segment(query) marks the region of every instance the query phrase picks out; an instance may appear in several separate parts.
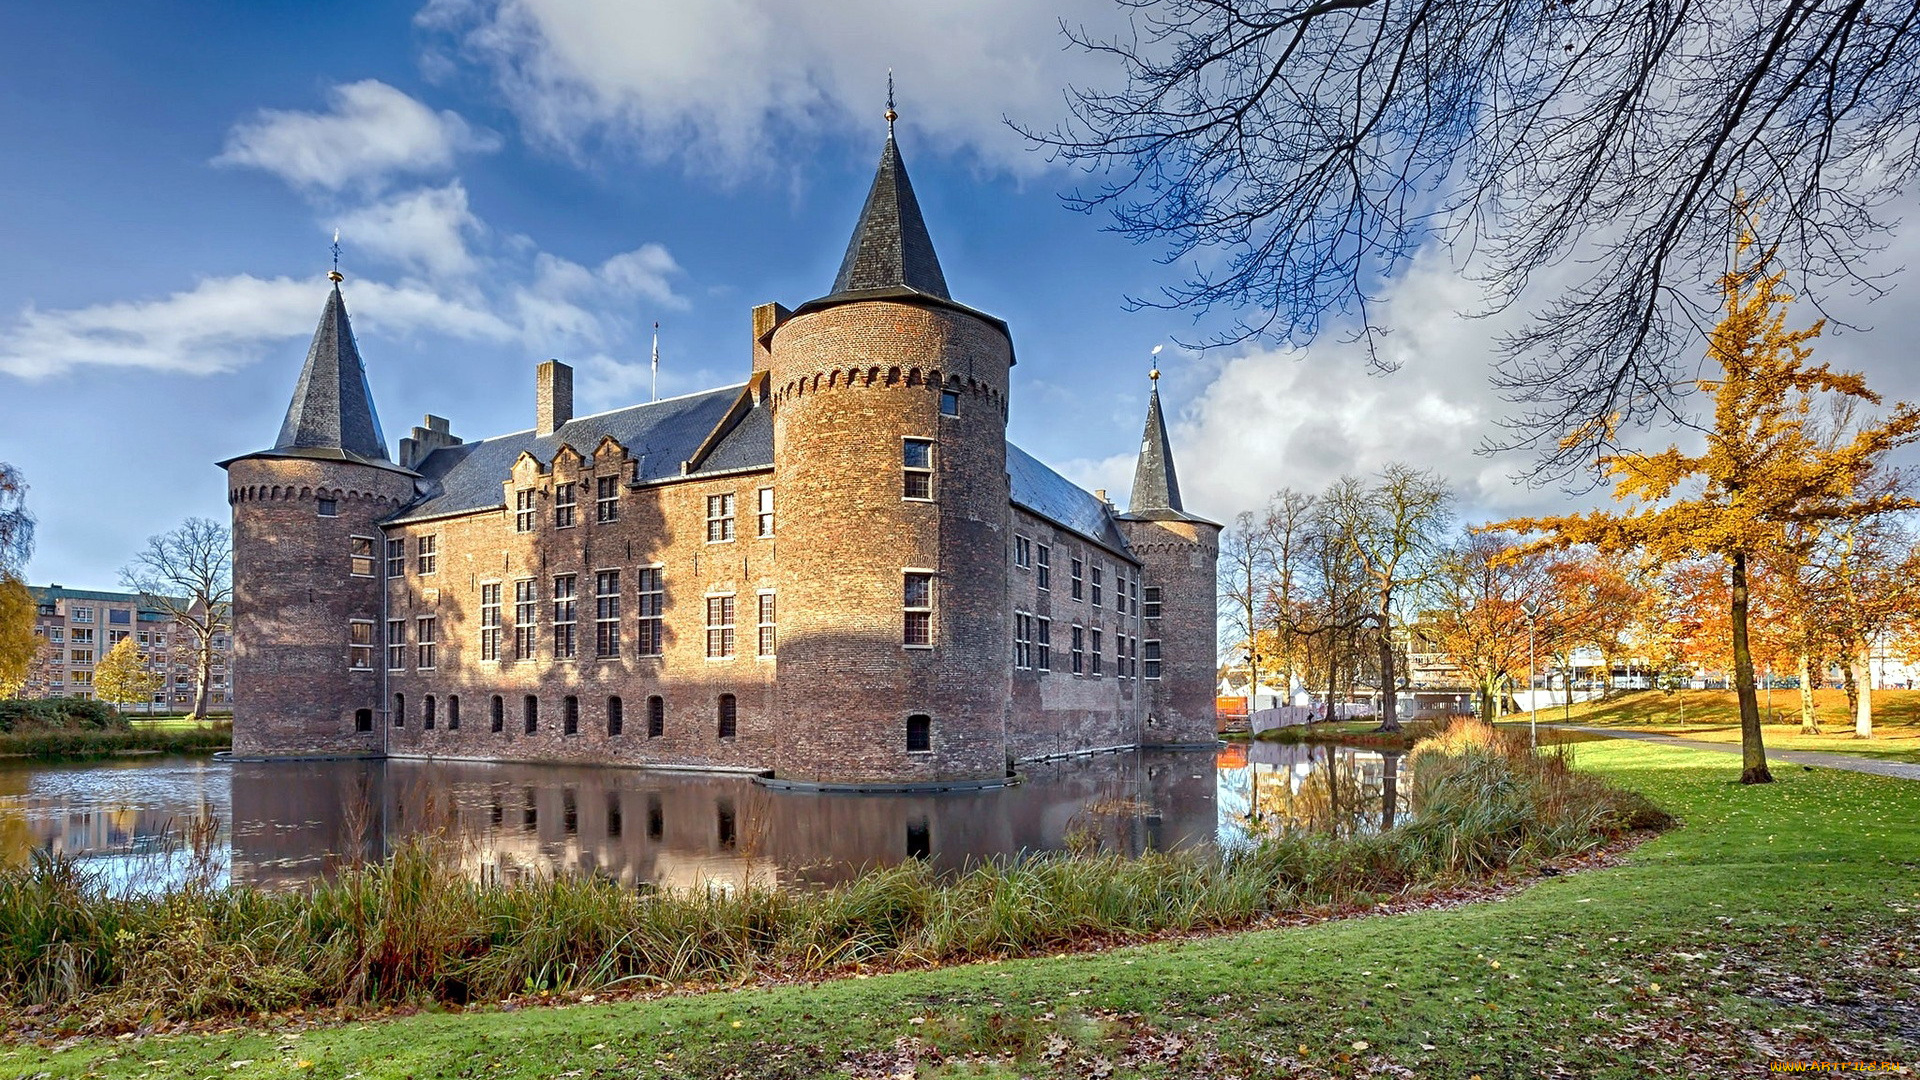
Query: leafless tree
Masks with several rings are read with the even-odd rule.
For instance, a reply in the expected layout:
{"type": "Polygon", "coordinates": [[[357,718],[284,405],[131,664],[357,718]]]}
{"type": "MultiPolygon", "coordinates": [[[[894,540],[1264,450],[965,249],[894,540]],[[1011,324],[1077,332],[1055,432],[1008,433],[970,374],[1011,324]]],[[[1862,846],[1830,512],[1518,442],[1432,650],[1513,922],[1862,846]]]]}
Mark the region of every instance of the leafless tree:
{"type": "Polygon", "coordinates": [[[143,602],[166,613],[190,634],[195,687],[192,716],[198,720],[206,717],[215,651],[214,638],[229,631],[232,599],[232,546],[228,527],[203,518],[189,518],[174,530],[148,538],[147,545],[120,573],[122,584],[142,595],[143,602]]]}
{"type": "Polygon", "coordinates": [[[1097,186],[1068,197],[1073,208],[1110,211],[1120,234],[1166,245],[1166,262],[1191,261],[1187,279],[1141,305],[1238,311],[1234,328],[1212,340],[1311,340],[1332,317],[1353,317],[1379,366],[1373,299],[1422,245],[1437,237],[1489,289],[1488,312],[1511,305],[1547,266],[1576,267],[1574,284],[1530,308],[1528,324],[1508,338],[1496,383],[1518,407],[1506,435],[1489,445],[1538,450],[1537,476],[1567,477],[1609,445],[1615,425],[1659,418],[1690,383],[1679,378],[1714,319],[1716,295],[1698,289],[1723,270],[1739,206],[1759,203],[1800,296],[1818,305],[1838,290],[1882,291],[1865,260],[1890,222],[1889,204],[1920,176],[1920,5],[1901,0],[1115,0],[1131,14],[1132,33],[1108,39],[1065,27],[1073,44],[1116,60],[1125,87],[1069,90],[1070,117],[1053,131],[1028,131],[1037,144],[1097,173],[1097,186]]]}
{"type": "Polygon", "coordinates": [[[34,518],[25,508],[25,498],[28,487],[18,467],[0,461],[0,578],[21,576],[33,548],[34,518]]]}

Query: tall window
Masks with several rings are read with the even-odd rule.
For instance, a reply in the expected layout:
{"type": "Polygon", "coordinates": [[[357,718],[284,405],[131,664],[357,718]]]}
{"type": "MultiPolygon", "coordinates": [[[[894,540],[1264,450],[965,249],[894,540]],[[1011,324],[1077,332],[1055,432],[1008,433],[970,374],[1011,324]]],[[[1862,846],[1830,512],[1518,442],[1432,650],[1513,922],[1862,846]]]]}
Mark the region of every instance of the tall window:
{"type": "Polygon", "coordinates": [[[647,706],[648,710],[648,726],[647,733],[649,738],[658,738],[664,736],[664,700],[662,696],[654,695],[648,698],[647,706]]]}
{"type": "Polygon", "coordinates": [[[906,732],[906,748],[908,752],[926,752],[931,750],[931,717],[925,714],[914,714],[907,717],[906,732]]]}
{"type": "Polygon", "coordinates": [[[614,476],[603,476],[596,478],[596,522],[601,523],[611,523],[619,520],[618,485],[618,478],[614,476]]]}
{"type": "Polygon", "coordinates": [[[417,538],[418,572],[422,575],[429,575],[437,572],[437,535],[424,535],[417,538]]]}
{"type": "Polygon", "coordinates": [[[932,645],[931,636],[933,595],[932,590],[932,574],[923,572],[905,572],[904,577],[903,602],[904,614],[903,643],[910,646],[928,646],[932,645]]]}
{"type": "Polygon", "coordinates": [[[521,533],[530,533],[536,530],[536,492],[532,489],[516,490],[515,519],[515,531],[521,533]]]}
{"type": "Polygon", "coordinates": [[[1090,572],[1091,576],[1091,589],[1090,604],[1094,607],[1100,607],[1103,601],[1103,570],[1099,567],[1093,567],[1090,572]]]}
{"type": "Polygon", "coordinates": [[[1075,624],[1071,629],[1071,670],[1074,675],[1082,675],[1085,670],[1085,646],[1084,627],[1075,624]]]}
{"type": "MultiPolygon", "coordinates": [[[[375,538],[355,536],[350,538],[350,574],[354,576],[372,577],[375,573],[375,538]]],[[[74,613],[74,621],[79,622],[91,622],[91,608],[77,608],[74,613]],[[87,617],[81,618],[81,612],[85,612],[87,617]]]]}
{"type": "Polygon", "coordinates": [[[1161,644],[1159,640],[1149,639],[1144,642],[1144,678],[1157,680],[1161,677],[1161,644]]]}
{"type": "Polygon", "coordinates": [[[1129,614],[1135,617],[1139,616],[1139,581],[1136,577],[1128,581],[1129,614]]]}
{"type": "Polygon", "coordinates": [[[737,729],[737,702],[734,694],[724,693],[718,697],[717,716],[718,737],[722,739],[732,739],[736,737],[737,729]]]}
{"type": "Polygon", "coordinates": [[[1031,564],[1031,551],[1032,543],[1030,538],[1016,534],[1014,538],[1014,565],[1018,568],[1029,568],[1031,564]]]}
{"type": "Polygon", "coordinates": [[[1139,650],[1140,640],[1136,637],[1130,637],[1128,644],[1128,666],[1129,676],[1137,678],[1139,674],[1139,650]]]}
{"type": "Polygon", "coordinates": [[[501,605],[502,591],[500,582],[481,584],[480,625],[480,659],[485,660],[498,660],[500,656],[501,630],[501,605]]]}
{"type": "Polygon", "coordinates": [[[405,538],[391,538],[386,541],[386,574],[389,579],[396,579],[405,576],[405,538]]]}
{"type": "Polygon", "coordinates": [[[577,735],[579,728],[579,704],[578,697],[574,695],[566,695],[563,700],[563,734],[569,736],[577,735]]]}
{"type": "Polygon", "coordinates": [[[405,727],[406,708],[404,694],[396,693],[393,697],[391,719],[392,727],[405,727]]]}
{"type": "Polygon", "coordinates": [[[1049,671],[1051,664],[1051,619],[1046,617],[1039,617],[1037,621],[1035,647],[1035,667],[1042,671],[1049,671]]]}
{"type": "Polygon", "coordinates": [[[423,698],[423,729],[431,730],[436,727],[437,715],[437,703],[435,695],[429,694],[423,698]]]}
{"type": "Polygon", "coordinates": [[[766,487],[757,490],[757,535],[764,538],[773,536],[775,531],[774,488],[766,487]]]}
{"type": "Polygon", "coordinates": [[[1082,559],[1076,557],[1071,560],[1070,571],[1070,595],[1073,600],[1079,601],[1084,599],[1084,564],[1082,559]]]}
{"type": "Polygon", "coordinates": [[[1026,669],[1032,666],[1033,615],[1022,612],[1014,612],[1014,668],[1019,669],[1026,669]]]}
{"type": "Polygon", "coordinates": [[[620,620],[620,572],[616,570],[602,570],[595,573],[595,652],[597,657],[606,658],[619,656],[621,643],[620,620]]]}
{"type": "Polygon", "coordinates": [[[553,582],[552,605],[553,655],[555,659],[574,659],[577,654],[576,624],[577,620],[576,578],[573,574],[555,575],[553,582]]]}
{"type": "Polygon", "coordinates": [[[374,644],[375,622],[371,620],[356,620],[349,620],[349,640],[350,668],[356,670],[371,670],[374,666],[374,644]]]}
{"type": "Polygon", "coordinates": [[[706,597],[707,615],[707,655],[710,659],[732,657],[735,652],[735,598],[732,594],[706,597]]]}
{"type": "Polygon", "coordinates": [[[607,732],[608,736],[618,736],[623,733],[624,723],[624,710],[622,698],[618,696],[610,696],[607,700],[607,710],[606,714],[607,732]]]}
{"type": "Polygon", "coordinates": [[[932,468],[933,444],[931,440],[908,438],[903,443],[903,498],[929,501],[933,496],[933,477],[932,468]]]}
{"type": "Polygon", "coordinates": [[[776,652],[776,595],[770,592],[758,593],[757,655],[763,657],[773,657],[776,652]]]}
{"type": "Polygon", "coordinates": [[[405,670],[405,649],[406,645],[405,622],[402,618],[387,621],[387,657],[389,670],[405,670]]]}
{"type": "Polygon", "coordinates": [[[437,667],[437,616],[426,616],[416,619],[417,666],[422,669],[432,669],[437,667]]]}
{"type": "Polygon", "coordinates": [[[555,485],[554,511],[556,528],[566,528],[574,526],[577,501],[577,486],[574,482],[555,485]]]}
{"type": "Polygon", "coordinates": [[[636,584],[638,611],[638,656],[660,656],[663,651],[663,630],[662,617],[664,605],[663,569],[656,567],[638,568],[636,584]]]}
{"type": "Polygon", "coordinates": [[[734,495],[730,493],[711,495],[707,497],[707,539],[708,543],[731,541],[735,538],[735,512],[734,495]]]}
{"type": "Polygon", "coordinates": [[[531,660],[536,654],[537,615],[536,611],[537,595],[534,580],[522,579],[515,582],[515,660],[531,660]]]}
{"type": "Polygon", "coordinates": [[[1144,591],[1144,609],[1143,616],[1148,619],[1158,619],[1162,617],[1162,591],[1160,587],[1147,587],[1144,591]]]}
{"type": "Polygon", "coordinates": [[[501,733],[504,729],[504,698],[499,695],[492,695],[490,703],[490,725],[492,733],[501,733]]]}
{"type": "Polygon", "coordinates": [[[1036,584],[1039,589],[1050,591],[1051,579],[1051,547],[1047,545],[1037,545],[1036,584]]]}
{"type": "Polygon", "coordinates": [[[1115,634],[1115,677],[1124,678],[1128,676],[1127,649],[1127,636],[1119,634],[1115,634]]]}
{"type": "Polygon", "coordinates": [[[534,695],[526,695],[523,700],[523,708],[524,730],[526,734],[533,734],[537,732],[538,725],[539,703],[538,698],[534,695]]]}
{"type": "Polygon", "coordinates": [[[1097,678],[1103,674],[1102,631],[1096,627],[1089,631],[1090,635],[1089,649],[1091,669],[1091,675],[1097,678]]]}
{"type": "Polygon", "coordinates": [[[447,699],[447,730],[458,730],[460,726],[461,715],[460,708],[460,698],[456,695],[449,695],[447,699]]]}

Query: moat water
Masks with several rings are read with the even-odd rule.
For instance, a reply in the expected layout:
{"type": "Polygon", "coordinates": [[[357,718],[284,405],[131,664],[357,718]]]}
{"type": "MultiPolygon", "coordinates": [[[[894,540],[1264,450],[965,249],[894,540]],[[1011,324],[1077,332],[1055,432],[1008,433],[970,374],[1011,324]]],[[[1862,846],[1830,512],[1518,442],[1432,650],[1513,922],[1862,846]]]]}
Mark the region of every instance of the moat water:
{"type": "Polygon", "coordinates": [[[385,853],[423,831],[446,836],[473,873],[504,879],[534,874],[597,873],[640,887],[726,889],[749,884],[804,887],[847,880],[865,868],[920,857],[949,872],[984,859],[1063,849],[1122,853],[1244,843],[1262,832],[1288,828],[1377,829],[1410,813],[1403,758],[1357,748],[1256,743],[1205,751],[1115,753],[1028,765],[1019,785],[996,791],[918,795],[822,795],[771,791],[739,776],[565,766],[407,761],[261,764],[188,757],[127,758],[77,764],[0,763],[0,864],[20,864],[39,851],[71,857],[130,891],[159,889],[191,873],[266,888],[293,887],[385,853]]]}

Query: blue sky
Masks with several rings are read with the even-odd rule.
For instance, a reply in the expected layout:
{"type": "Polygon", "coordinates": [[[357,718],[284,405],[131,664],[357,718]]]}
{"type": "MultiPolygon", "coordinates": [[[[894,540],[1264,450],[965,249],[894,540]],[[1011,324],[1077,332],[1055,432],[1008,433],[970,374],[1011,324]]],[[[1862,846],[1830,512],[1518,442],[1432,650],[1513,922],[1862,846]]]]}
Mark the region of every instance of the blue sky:
{"type": "MultiPolygon", "coordinates": [[[[770,299],[793,305],[827,291],[880,151],[886,68],[898,69],[901,145],[955,298],[1009,320],[1018,350],[1010,424],[1014,440],[1087,486],[1125,491],[1144,413],[1149,348],[1201,333],[1185,315],[1124,309],[1175,272],[1057,201],[1078,178],[1028,150],[1002,117],[1044,125],[1059,116],[1062,85],[1103,76],[1093,59],[1063,51],[1057,22],[1111,23],[1112,0],[934,0],[918,5],[720,0],[694,6],[623,0],[434,0],[410,3],[12,4],[0,15],[0,347],[0,458],[25,470],[40,527],[31,580],[106,587],[142,540],[190,515],[227,516],[219,460],[272,442],[324,297],[330,235],[341,229],[346,296],[390,442],[430,410],[471,439],[531,425],[533,365],[552,355],[576,364],[581,412],[645,400],[649,324],[662,322],[662,396],[741,380],[748,365],[749,308],[770,299]]],[[[1456,317],[1478,294],[1432,251],[1387,291],[1399,375],[1370,376],[1336,330],[1307,351],[1260,348],[1163,355],[1176,455],[1191,509],[1224,520],[1284,483],[1306,488],[1398,458],[1438,468],[1461,485],[1470,515],[1537,509],[1560,499],[1506,481],[1522,462],[1481,459],[1472,452],[1499,412],[1484,383],[1495,324],[1456,317]]],[[[1917,379],[1885,328],[1832,346],[1891,396],[1913,396],[1917,379]]],[[[1902,299],[1891,310],[1895,327],[1911,321],[1902,299]]]]}

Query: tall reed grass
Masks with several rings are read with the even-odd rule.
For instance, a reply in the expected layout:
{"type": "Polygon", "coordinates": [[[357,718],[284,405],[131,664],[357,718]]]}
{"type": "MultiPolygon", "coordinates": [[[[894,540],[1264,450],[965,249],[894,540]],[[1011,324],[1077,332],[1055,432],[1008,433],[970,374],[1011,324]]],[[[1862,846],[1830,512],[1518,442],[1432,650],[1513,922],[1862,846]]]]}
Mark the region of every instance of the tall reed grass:
{"type": "Polygon", "coordinates": [[[730,893],[639,892],[593,877],[548,877],[505,883],[474,880],[432,839],[409,843],[383,862],[351,868],[304,891],[272,892],[193,881],[158,895],[120,895],[71,862],[42,855],[29,867],[0,872],[0,1010],[39,1006],[67,1030],[118,1031],[155,1018],[181,1020],[317,1006],[486,1001],[536,991],[579,991],[747,977],[763,971],[816,975],[856,964],[910,965],[1047,952],[1078,941],[1247,925],[1268,915],[1406,892],[1583,851],[1631,829],[1666,824],[1667,817],[1644,800],[1571,770],[1564,754],[1537,755],[1468,721],[1422,744],[1415,753],[1416,820],[1386,832],[1339,836],[1292,831],[1237,850],[1154,853],[1141,857],[1052,855],[988,862],[946,879],[920,861],[877,869],[840,888],[810,892],[752,888],[730,893]]]}

